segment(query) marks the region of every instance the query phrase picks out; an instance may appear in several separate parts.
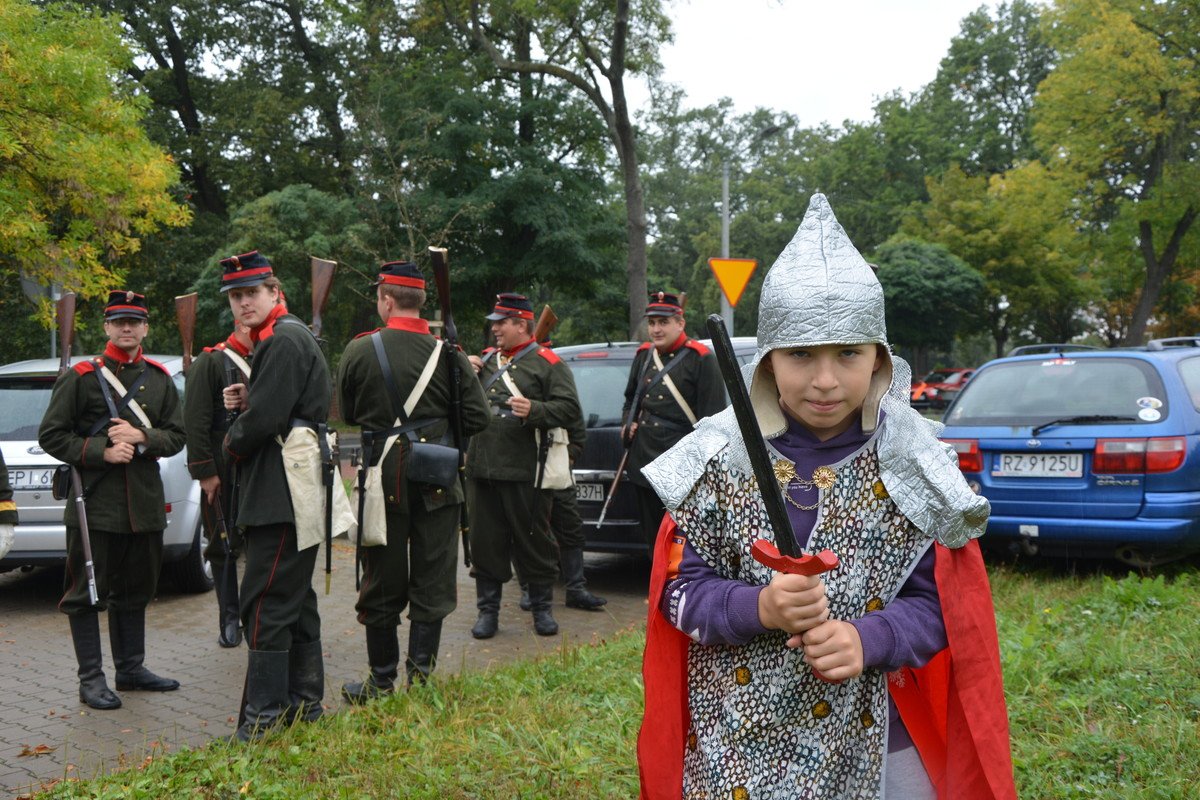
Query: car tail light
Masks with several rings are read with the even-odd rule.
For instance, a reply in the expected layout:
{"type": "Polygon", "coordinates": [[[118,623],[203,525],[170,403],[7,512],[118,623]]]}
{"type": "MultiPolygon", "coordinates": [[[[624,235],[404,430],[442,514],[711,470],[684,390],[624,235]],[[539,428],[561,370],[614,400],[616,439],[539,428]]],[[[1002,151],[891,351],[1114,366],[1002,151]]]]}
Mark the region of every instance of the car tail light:
{"type": "Polygon", "coordinates": [[[1173,471],[1183,464],[1186,453],[1186,441],[1184,437],[1163,437],[1146,439],[1098,439],[1094,453],[1092,471],[1101,474],[1160,473],[1173,471]]]}
{"type": "Polygon", "coordinates": [[[958,440],[946,439],[946,443],[952,445],[958,457],[960,470],[965,473],[978,473],[983,471],[983,460],[977,440],[958,440]]]}
{"type": "Polygon", "coordinates": [[[166,503],[168,504],[165,504],[165,512],[166,514],[170,514],[172,510],[172,506],[170,503],[166,503]]]}

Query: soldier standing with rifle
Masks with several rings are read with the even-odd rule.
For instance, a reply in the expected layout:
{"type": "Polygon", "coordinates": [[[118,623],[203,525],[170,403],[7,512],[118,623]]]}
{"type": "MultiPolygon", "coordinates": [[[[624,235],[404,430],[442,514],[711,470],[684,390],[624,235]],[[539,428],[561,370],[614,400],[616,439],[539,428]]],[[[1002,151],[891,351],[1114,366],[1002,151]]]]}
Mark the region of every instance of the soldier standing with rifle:
{"type": "Polygon", "coordinates": [[[225,408],[238,412],[223,445],[239,471],[238,524],[242,529],[246,561],[241,593],[241,617],[249,652],[245,691],[236,738],[245,741],[261,738],[272,726],[294,720],[313,721],[322,715],[324,676],[317,598],[311,584],[323,527],[325,489],[319,469],[321,444],[331,399],[331,383],[327,364],[314,335],[282,302],[281,287],[267,258],[255,251],[222,260],[222,292],[227,294],[235,319],[249,328],[255,351],[254,368],[248,385],[238,383],[224,389],[225,408]],[[295,473],[293,465],[300,465],[303,474],[295,473]]]}
{"type": "Polygon", "coordinates": [[[191,476],[199,482],[202,490],[202,519],[209,536],[205,556],[212,566],[219,614],[219,645],[228,648],[237,647],[242,641],[238,592],[237,560],[242,548],[242,540],[235,523],[233,468],[223,451],[223,442],[230,424],[230,415],[224,405],[223,390],[232,383],[246,383],[250,380],[252,356],[249,328],[235,322],[234,330],[226,340],[204,349],[187,370],[184,403],[184,422],[187,435],[188,468],[191,476]]]}
{"type": "Polygon", "coordinates": [[[471,541],[479,615],[471,635],[482,640],[496,635],[503,584],[511,578],[514,562],[521,580],[527,583],[536,633],[545,636],[557,634],[559,628],[552,615],[552,591],[557,572],[557,547],[549,528],[550,505],[540,478],[547,462],[551,431],[571,424],[581,413],[571,369],[551,350],[540,346],[533,336],[534,320],[531,302],[521,294],[500,293],[492,314],[487,316],[498,347],[472,359],[494,416],[487,430],[471,440],[467,467],[473,522],[471,541]]]}
{"type": "MultiPolygon", "coordinates": [[[[58,609],[68,615],[78,666],[80,700],[95,709],[120,708],[121,698],[108,687],[103,673],[98,611],[107,608],[117,690],[173,691],[180,683],[157,675],[145,668],[145,609],[155,595],[162,557],[165,500],[157,459],[179,453],[185,442],[178,394],[167,368],[143,356],[141,344],[150,329],[145,297],[130,291],[113,291],[105,308],[104,329],[110,339],[102,356],[79,363],[59,375],[39,431],[39,444],[49,454],[69,465],[74,472],[74,495],[84,502],[68,502],[64,516],[67,533],[67,565],[64,594],[58,609]],[[87,561],[94,563],[95,599],[89,593],[87,561]]],[[[69,334],[63,338],[64,364],[69,363],[69,334]]]]}
{"type": "Polygon", "coordinates": [[[629,476],[637,495],[639,515],[648,548],[651,554],[665,509],[661,501],[642,474],[642,469],[690,432],[698,420],[721,410],[725,404],[718,364],[708,348],[686,335],[682,303],[676,295],[660,291],[651,294],[645,313],[651,340],[640,347],[633,361],[625,394],[623,440],[627,448],[629,476]]]}
{"type": "MultiPolygon", "coordinates": [[[[382,481],[385,531],[362,531],[367,542],[384,542],[362,547],[363,577],[356,607],[358,620],[365,628],[370,675],[365,681],[345,684],[341,691],[348,701],[356,704],[393,691],[400,655],[397,633],[401,612],[408,606],[410,622],[405,670],[408,685],[425,682],[436,665],[443,619],[455,609],[458,517],[464,498],[458,473],[459,453],[449,447],[439,455],[449,458],[448,484],[431,482],[421,463],[429,444],[450,440],[451,416],[457,407],[462,435],[471,436],[487,428],[490,412],[467,357],[450,343],[437,340],[419,314],[426,300],[425,279],[415,263],[400,261],[382,264],[375,285],[376,307],[385,327],[358,336],[345,348],[337,378],[340,408],[344,421],[362,427],[363,459],[359,469],[367,470],[364,480],[382,481]],[[463,380],[455,387],[451,373],[454,366],[463,380]]],[[[373,525],[379,514],[360,513],[360,526],[373,525]]],[[[449,310],[449,296],[441,296],[444,310],[449,310]]]]}

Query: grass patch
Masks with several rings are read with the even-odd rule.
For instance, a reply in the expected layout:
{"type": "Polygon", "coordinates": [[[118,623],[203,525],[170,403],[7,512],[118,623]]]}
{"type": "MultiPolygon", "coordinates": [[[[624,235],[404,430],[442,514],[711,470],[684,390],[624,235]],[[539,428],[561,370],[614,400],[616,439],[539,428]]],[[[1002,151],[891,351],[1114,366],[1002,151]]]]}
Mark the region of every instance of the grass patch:
{"type": "MultiPolygon", "coordinates": [[[[635,739],[641,713],[641,631],[630,631],[605,644],[562,649],[554,656],[483,672],[441,677],[433,686],[275,734],[259,745],[244,747],[220,743],[155,759],[140,768],[91,781],[58,784],[44,798],[362,798],[558,798],[571,799],[636,797],[635,739]]],[[[1019,796],[1023,798],[1193,798],[1200,769],[1200,680],[1195,643],[1200,640],[1200,568],[1193,562],[1152,577],[1001,564],[990,569],[997,609],[1019,796]]]]}

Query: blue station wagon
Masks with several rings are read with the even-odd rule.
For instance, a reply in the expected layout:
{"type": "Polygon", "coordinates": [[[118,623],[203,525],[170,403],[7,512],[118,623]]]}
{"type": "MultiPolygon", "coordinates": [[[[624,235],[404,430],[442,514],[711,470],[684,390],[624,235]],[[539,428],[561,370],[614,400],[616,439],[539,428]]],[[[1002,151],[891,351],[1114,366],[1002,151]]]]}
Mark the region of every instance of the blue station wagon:
{"type": "Polygon", "coordinates": [[[956,448],[961,469],[973,488],[989,499],[993,510],[983,544],[1006,545],[1029,554],[1113,558],[1143,568],[1200,551],[1200,338],[1155,340],[1137,349],[1081,349],[1062,345],[1026,347],[983,365],[946,412],[943,438],[956,448]]]}

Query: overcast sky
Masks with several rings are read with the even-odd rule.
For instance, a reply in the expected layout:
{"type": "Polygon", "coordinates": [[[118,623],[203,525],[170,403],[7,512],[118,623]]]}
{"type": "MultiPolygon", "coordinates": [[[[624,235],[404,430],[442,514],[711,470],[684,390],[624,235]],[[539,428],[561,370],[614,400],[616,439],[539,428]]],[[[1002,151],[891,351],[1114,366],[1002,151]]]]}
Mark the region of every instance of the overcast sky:
{"type": "MultiPolygon", "coordinates": [[[[795,114],[805,127],[827,122],[839,127],[844,120],[869,121],[875,100],[897,88],[907,95],[933,79],[963,16],[984,5],[994,9],[996,3],[983,0],[678,0],[670,7],[676,41],[661,51],[667,81],[684,86],[689,107],[700,107],[731,96],[739,113],[761,106],[795,114]]],[[[637,106],[646,103],[646,93],[630,98],[637,106]]]]}

